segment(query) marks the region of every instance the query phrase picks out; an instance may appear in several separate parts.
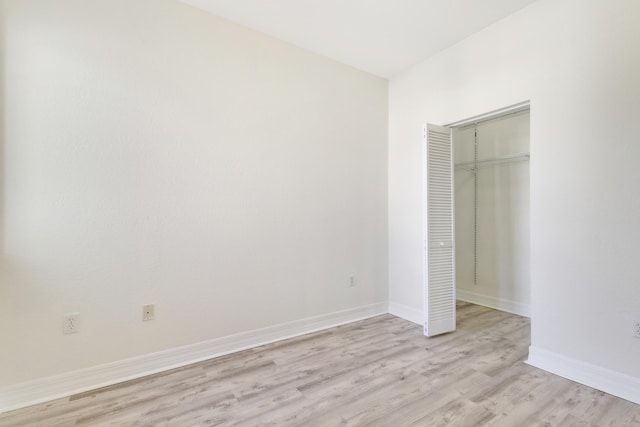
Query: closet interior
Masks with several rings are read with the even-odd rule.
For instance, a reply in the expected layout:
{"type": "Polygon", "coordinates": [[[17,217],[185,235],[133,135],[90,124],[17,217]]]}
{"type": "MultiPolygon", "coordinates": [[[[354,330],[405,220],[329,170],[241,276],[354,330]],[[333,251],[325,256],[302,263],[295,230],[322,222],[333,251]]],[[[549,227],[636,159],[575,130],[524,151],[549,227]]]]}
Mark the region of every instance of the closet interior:
{"type": "Polygon", "coordinates": [[[529,110],[524,110],[488,120],[453,128],[454,174],[456,295],[458,299],[526,316],[530,315],[529,194],[529,110]]]}

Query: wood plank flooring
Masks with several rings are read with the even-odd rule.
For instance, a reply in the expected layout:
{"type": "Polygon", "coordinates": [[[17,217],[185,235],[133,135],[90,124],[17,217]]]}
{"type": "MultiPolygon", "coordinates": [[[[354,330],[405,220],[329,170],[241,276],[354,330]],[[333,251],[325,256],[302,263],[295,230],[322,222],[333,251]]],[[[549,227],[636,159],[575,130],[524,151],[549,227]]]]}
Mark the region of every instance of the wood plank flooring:
{"type": "Polygon", "coordinates": [[[386,315],[260,347],[170,371],[0,415],[0,427],[45,426],[49,427],[80,426],[454,426],[640,426],[640,406],[553,375],[524,364],[530,342],[529,319],[471,304],[458,303],[458,331],[430,339],[423,337],[419,326],[390,315],[386,315]]]}

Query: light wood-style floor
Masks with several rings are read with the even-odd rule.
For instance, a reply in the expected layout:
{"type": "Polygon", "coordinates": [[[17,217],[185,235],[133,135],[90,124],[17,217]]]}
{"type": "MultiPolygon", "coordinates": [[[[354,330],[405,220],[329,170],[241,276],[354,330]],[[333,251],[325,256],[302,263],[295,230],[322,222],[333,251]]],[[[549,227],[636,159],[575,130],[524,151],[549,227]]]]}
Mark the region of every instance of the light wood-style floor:
{"type": "Polygon", "coordinates": [[[256,348],[183,368],[0,415],[0,426],[190,426],[213,425],[255,426],[446,426],[640,426],[640,406],[550,374],[524,364],[530,339],[528,319],[475,305],[458,303],[458,330],[454,333],[428,339],[423,337],[419,326],[390,315],[385,315],[316,333],[256,348]]]}

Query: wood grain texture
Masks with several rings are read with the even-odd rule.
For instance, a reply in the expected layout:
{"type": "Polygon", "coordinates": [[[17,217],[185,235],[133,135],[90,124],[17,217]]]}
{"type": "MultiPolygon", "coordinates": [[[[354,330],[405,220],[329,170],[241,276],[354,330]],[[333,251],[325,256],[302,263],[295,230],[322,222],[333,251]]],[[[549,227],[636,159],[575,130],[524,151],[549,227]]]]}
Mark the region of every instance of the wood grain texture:
{"type": "Polygon", "coordinates": [[[524,363],[529,345],[529,319],[475,305],[458,302],[458,331],[433,338],[424,338],[419,326],[390,315],[386,315],[252,349],[166,372],[0,415],[0,427],[37,426],[58,427],[81,426],[468,426],[640,426],[640,406],[529,366],[524,363]]]}

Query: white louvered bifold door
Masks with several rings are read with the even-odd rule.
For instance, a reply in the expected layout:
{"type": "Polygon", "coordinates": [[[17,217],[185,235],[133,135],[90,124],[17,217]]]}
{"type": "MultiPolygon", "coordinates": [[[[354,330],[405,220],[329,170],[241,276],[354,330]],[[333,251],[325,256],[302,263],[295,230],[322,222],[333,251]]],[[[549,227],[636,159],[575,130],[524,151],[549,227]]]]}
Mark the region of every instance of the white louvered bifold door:
{"type": "Polygon", "coordinates": [[[424,335],[432,336],[452,331],[456,329],[455,292],[455,265],[454,238],[453,155],[451,132],[449,128],[429,124],[424,127],[423,133],[426,159],[425,188],[425,254],[426,258],[425,320],[424,335]]]}

